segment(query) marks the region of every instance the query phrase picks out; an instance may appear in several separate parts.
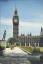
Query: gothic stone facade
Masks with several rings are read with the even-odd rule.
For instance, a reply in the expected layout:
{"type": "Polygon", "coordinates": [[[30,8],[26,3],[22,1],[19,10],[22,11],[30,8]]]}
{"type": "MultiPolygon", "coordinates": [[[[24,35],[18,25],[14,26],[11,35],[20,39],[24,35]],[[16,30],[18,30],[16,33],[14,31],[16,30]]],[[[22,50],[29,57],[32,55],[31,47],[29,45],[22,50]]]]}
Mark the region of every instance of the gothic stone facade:
{"type": "Polygon", "coordinates": [[[18,34],[19,26],[19,19],[18,15],[17,10],[15,10],[13,18],[13,38],[17,39],[18,38],[18,34]]]}
{"type": "Polygon", "coordinates": [[[17,11],[18,10],[15,10],[13,18],[13,38],[18,39],[18,42],[21,42],[22,45],[25,45],[25,42],[28,47],[29,43],[30,43],[33,47],[35,42],[37,47],[38,42],[40,46],[41,43],[43,47],[43,36],[42,38],[43,34],[43,28],[41,28],[41,32],[39,36],[33,36],[30,34],[29,33],[26,37],[24,34],[22,34],[19,36],[18,37],[19,29],[19,17],[17,11]],[[40,38],[40,36],[41,36],[41,37],[40,38]]]}

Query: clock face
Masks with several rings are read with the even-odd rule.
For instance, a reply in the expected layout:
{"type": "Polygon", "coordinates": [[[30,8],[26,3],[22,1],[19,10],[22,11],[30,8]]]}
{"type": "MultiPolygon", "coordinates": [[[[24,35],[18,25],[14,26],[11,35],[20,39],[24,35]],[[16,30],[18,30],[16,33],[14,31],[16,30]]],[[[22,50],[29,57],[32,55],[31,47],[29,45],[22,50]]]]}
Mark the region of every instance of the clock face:
{"type": "Polygon", "coordinates": [[[17,22],[17,19],[15,19],[14,22],[17,22]]]}

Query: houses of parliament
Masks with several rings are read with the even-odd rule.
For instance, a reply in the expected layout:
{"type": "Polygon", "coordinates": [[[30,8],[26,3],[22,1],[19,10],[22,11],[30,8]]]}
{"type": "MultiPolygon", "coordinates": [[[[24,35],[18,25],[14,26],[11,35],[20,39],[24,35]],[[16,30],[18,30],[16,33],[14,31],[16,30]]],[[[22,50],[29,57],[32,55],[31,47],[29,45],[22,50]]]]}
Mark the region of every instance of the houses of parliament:
{"type": "Polygon", "coordinates": [[[21,34],[19,37],[19,18],[17,10],[15,10],[13,18],[13,38],[14,38],[20,42],[22,46],[23,45],[26,43],[26,46],[28,46],[30,42],[30,45],[34,46],[35,43],[36,45],[37,46],[43,46],[43,28],[41,27],[40,35],[38,36],[32,36],[31,33],[26,36],[24,35],[26,34],[21,34]]]}

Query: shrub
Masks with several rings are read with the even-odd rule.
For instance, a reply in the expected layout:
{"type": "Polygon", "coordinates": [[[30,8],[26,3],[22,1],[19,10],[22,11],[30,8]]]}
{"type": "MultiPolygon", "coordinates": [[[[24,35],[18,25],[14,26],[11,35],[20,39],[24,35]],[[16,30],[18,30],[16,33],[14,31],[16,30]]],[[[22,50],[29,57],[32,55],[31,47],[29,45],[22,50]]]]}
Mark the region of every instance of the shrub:
{"type": "Polygon", "coordinates": [[[36,48],[36,46],[33,50],[33,53],[40,53],[40,48],[36,48]]]}
{"type": "Polygon", "coordinates": [[[3,55],[3,50],[6,48],[4,46],[0,46],[0,55],[3,55]]]}
{"type": "Polygon", "coordinates": [[[6,48],[4,46],[0,46],[0,51],[4,50],[6,48]]]}
{"type": "Polygon", "coordinates": [[[29,52],[32,52],[33,48],[32,50],[32,47],[27,48],[29,49],[29,52]]]}
{"type": "Polygon", "coordinates": [[[8,44],[6,47],[7,48],[9,48],[8,44]]]}

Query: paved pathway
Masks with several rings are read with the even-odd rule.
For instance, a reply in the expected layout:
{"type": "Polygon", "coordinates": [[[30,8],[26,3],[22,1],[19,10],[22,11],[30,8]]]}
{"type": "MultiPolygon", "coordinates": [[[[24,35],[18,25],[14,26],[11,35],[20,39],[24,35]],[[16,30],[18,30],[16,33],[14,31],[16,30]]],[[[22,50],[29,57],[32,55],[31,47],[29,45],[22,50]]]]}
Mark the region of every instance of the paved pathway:
{"type": "Polygon", "coordinates": [[[26,56],[29,55],[18,47],[14,47],[14,49],[10,50],[12,49],[8,48],[4,50],[4,54],[10,56],[3,59],[0,59],[1,61],[0,62],[3,64],[30,64],[30,61],[26,58],[24,58],[26,56]],[[2,60],[3,62],[4,63],[1,62],[2,60]],[[23,57],[22,59],[21,57],[23,57]]]}
{"type": "Polygon", "coordinates": [[[39,58],[38,56],[32,56],[27,54],[27,53],[22,50],[19,47],[14,47],[14,49],[11,50],[10,48],[7,48],[4,50],[4,55],[6,56],[2,58],[0,58],[0,62],[1,64],[31,64],[29,60],[32,60],[32,64],[39,64],[39,60],[38,60],[39,58]],[[38,63],[37,60],[38,60],[38,63]],[[34,61],[34,63],[33,62],[34,61]],[[37,63],[36,62],[37,62],[37,63]]]}
{"type": "Polygon", "coordinates": [[[27,53],[22,50],[18,47],[15,47],[11,50],[10,48],[6,48],[4,51],[5,56],[6,55],[13,56],[20,56],[29,55],[27,53]]]}

